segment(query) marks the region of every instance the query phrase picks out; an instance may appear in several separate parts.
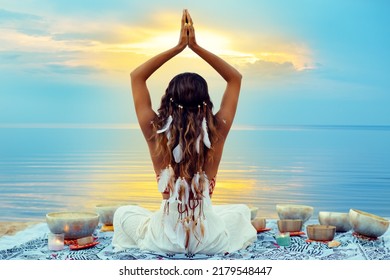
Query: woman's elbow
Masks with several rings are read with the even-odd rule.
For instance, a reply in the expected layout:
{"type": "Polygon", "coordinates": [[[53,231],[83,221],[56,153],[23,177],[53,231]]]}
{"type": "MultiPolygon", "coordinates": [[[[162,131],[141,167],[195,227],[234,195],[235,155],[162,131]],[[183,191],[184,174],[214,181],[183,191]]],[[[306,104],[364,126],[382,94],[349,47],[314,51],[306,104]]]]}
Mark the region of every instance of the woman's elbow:
{"type": "Polygon", "coordinates": [[[137,75],[135,70],[134,70],[130,72],[130,80],[134,80],[135,79],[137,75]]]}
{"type": "Polygon", "coordinates": [[[233,77],[231,78],[229,82],[232,83],[239,85],[241,85],[241,84],[243,77],[241,73],[237,71],[233,77]]]}
{"type": "Polygon", "coordinates": [[[237,74],[237,78],[240,83],[241,83],[241,82],[243,78],[242,74],[239,72],[237,74]]]}
{"type": "Polygon", "coordinates": [[[240,84],[241,84],[242,78],[243,78],[242,74],[238,71],[236,70],[234,74],[231,78],[230,81],[233,82],[240,84]]]}
{"type": "Polygon", "coordinates": [[[130,78],[132,81],[137,80],[142,80],[143,78],[142,72],[138,70],[140,69],[137,68],[135,69],[134,70],[130,72],[130,78]]]}

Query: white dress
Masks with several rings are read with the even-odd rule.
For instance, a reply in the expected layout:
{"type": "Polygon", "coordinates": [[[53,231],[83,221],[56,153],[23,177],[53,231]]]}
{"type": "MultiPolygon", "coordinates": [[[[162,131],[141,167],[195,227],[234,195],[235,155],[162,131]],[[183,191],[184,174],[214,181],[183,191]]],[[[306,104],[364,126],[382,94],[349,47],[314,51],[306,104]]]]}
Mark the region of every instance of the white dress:
{"type": "Polygon", "coordinates": [[[122,250],[129,248],[138,248],[149,251],[169,253],[191,253],[212,254],[232,252],[245,248],[255,241],[257,237],[257,233],[250,220],[250,210],[245,204],[230,204],[213,206],[211,202],[204,205],[204,235],[201,241],[191,235],[186,249],[183,240],[183,232],[178,230],[177,223],[179,215],[177,211],[177,202],[166,204],[167,200],[163,200],[159,210],[153,212],[141,207],[132,205],[120,207],[115,211],[113,224],[114,228],[114,235],[112,243],[116,252],[122,250]],[[165,209],[167,204],[170,209],[165,209]]]}

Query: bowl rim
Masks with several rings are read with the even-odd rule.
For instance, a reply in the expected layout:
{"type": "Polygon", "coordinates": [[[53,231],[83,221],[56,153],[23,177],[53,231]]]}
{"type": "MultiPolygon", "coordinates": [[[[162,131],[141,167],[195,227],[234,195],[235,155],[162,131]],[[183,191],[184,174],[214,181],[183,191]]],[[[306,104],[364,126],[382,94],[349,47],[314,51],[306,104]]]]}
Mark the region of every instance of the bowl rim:
{"type": "Polygon", "coordinates": [[[341,212],[327,211],[319,211],[318,214],[322,213],[325,214],[336,214],[349,215],[349,212],[341,212]]]}
{"type": "Polygon", "coordinates": [[[309,239],[320,241],[329,241],[333,240],[336,233],[336,226],[327,225],[314,224],[306,226],[306,231],[309,239]]]}
{"type": "Polygon", "coordinates": [[[277,224],[282,223],[299,223],[303,224],[303,220],[301,219],[278,219],[277,222],[277,224]]]}
{"type": "Polygon", "coordinates": [[[334,229],[335,231],[336,227],[337,226],[329,225],[313,224],[309,225],[306,226],[307,229],[311,228],[312,229],[314,228],[322,230],[332,229],[332,230],[334,229]]]}
{"type": "Polygon", "coordinates": [[[280,232],[296,231],[301,231],[304,223],[302,219],[278,219],[277,222],[277,226],[280,232]],[[288,229],[290,230],[287,230],[288,229]]]}
{"type": "Polygon", "coordinates": [[[50,212],[46,214],[46,218],[50,219],[69,220],[76,220],[88,218],[99,218],[99,214],[94,212],[82,211],[60,211],[56,212],[50,212]],[[66,214],[84,214],[87,216],[83,217],[84,216],[75,217],[67,216],[69,217],[63,216],[60,215],[64,215],[66,214]]]}
{"type": "Polygon", "coordinates": [[[353,212],[357,212],[356,213],[364,216],[365,217],[372,218],[378,220],[382,222],[386,222],[388,223],[390,222],[389,220],[385,218],[371,213],[356,209],[351,208],[349,213],[353,212]]]}

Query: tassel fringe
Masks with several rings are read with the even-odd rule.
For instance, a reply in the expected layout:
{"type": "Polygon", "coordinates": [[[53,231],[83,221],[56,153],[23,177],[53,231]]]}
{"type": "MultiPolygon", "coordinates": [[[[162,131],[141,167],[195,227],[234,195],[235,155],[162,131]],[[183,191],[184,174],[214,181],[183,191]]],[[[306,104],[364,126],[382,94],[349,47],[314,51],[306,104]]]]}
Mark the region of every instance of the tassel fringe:
{"type": "Polygon", "coordinates": [[[211,202],[209,194],[209,181],[206,174],[203,172],[197,172],[193,177],[189,184],[185,178],[180,177],[176,179],[175,178],[174,170],[170,164],[167,168],[162,170],[159,177],[159,191],[169,189],[170,191],[170,198],[166,201],[168,207],[164,208],[165,215],[169,215],[169,204],[176,202],[178,203],[179,216],[176,224],[174,227],[163,225],[163,230],[170,236],[175,236],[175,243],[182,248],[190,252],[196,249],[203,241],[207,237],[206,227],[207,229],[207,221],[203,213],[204,205],[208,205],[211,202]],[[190,197],[192,192],[192,197],[190,197]]]}

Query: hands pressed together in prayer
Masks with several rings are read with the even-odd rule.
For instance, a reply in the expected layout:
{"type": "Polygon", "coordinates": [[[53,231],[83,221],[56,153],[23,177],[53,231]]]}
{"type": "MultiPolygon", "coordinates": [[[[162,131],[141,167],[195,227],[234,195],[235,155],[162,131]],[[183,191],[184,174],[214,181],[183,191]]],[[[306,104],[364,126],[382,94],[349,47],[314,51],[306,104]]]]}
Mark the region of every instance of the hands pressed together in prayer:
{"type": "Polygon", "coordinates": [[[183,49],[187,47],[188,45],[191,49],[196,45],[195,32],[192,19],[187,9],[183,10],[183,13],[181,21],[181,26],[180,37],[178,45],[179,46],[183,49]]]}

